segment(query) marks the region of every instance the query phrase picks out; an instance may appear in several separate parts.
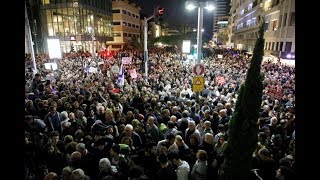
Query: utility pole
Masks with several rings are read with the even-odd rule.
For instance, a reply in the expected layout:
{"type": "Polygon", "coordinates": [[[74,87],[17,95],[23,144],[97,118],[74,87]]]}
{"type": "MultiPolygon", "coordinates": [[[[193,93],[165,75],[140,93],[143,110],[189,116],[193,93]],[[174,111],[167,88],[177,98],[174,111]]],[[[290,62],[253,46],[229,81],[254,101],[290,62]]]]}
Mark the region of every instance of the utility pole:
{"type": "Polygon", "coordinates": [[[31,33],[30,24],[29,26],[29,21],[28,17],[26,3],[25,6],[25,29],[28,42],[29,50],[30,55],[31,53],[32,66],[33,74],[34,76],[37,72],[37,68],[35,58],[33,44],[31,33]]]}
{"type": "Polygon", "coordinates": [[[147,46],[148,30],[148,21],[153,18],[154,18],[154,15],[151,16],[147,18],[148,17],[144,17],[144,55],[145,71],[145,81],[148,82],[148,51],[147,46]]]}

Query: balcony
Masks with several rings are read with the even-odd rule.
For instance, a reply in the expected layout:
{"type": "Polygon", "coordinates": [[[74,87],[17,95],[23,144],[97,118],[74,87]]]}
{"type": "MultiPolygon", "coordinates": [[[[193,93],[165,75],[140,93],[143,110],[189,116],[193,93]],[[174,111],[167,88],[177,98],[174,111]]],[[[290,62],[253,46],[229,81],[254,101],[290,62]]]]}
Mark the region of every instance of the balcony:
{"type": "Polygon", "coordinates": [[[259,22],[256,22],[251,24],[238,29],[234,29],[236,30],[232,32],[236,33],[240,33],[244,31],[249,30],[256,28],[260,27],[259,26],[259,22]]]}

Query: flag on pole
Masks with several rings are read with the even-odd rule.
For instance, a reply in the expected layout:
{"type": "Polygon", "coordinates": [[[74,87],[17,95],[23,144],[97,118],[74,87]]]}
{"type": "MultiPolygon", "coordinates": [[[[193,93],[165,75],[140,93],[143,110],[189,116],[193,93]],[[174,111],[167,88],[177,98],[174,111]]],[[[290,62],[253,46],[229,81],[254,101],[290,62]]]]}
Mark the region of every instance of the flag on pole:
{"type": "Polygon", "coordinates": [[[121,64],[120,70],[118,76],[117,84],[121,86],[125,85],[124,84],[124,71],[123,64],[121,64]]]}

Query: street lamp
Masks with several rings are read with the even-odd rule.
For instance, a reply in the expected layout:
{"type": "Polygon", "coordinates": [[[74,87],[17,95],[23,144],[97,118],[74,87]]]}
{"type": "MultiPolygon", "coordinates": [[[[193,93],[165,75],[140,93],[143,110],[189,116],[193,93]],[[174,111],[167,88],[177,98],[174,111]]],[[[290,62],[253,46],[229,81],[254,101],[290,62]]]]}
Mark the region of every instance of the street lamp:
{"type": "Polygon", "coordinates": [[[189,10],[192,10],[198,7],[198,19],[197,36],[197,64],[200,64],[201,62],[201,57],[202,41],[202,37],[203,19],[203,10],[204,8],[210,11],[214,9],[214,2],[212,1],[205,1],[199,0],[197,1],[193,0],[191,1],[186,1],[185,4],[185,8],[189,10]]]}
{"type": "Polygon", "coordinates": [[[92,44],[92,57],[96,56],[95,55],[94,44],[95,36],[94,38],[95,35],[94,28],[90,27],[88,27],[89,33],[91,30],[92,44]]]}

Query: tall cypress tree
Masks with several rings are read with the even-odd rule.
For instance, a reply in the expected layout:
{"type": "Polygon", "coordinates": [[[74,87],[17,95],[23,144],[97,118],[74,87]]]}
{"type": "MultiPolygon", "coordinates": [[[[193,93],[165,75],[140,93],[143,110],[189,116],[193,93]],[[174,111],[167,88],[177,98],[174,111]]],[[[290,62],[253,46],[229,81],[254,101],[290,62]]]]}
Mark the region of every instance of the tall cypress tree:
{"type": "Polygon", "coordinates": [[[221,180],[249,180],[253,153],[257,146],[257,138],[258,132],[257,119],[258,119],[262,101],[263,80],[263,76],[261,73],[261,64],[264,53],[264,21],[262,21],[259,31],[259,36],[255,43],[253,54],[250,66],[247,72],[245,83],[240,88],[237,102],[236,103],[235,112],[230,121],[229,127],[228,142],[223,153],[225,159],[221,171],[221,180]]]}

